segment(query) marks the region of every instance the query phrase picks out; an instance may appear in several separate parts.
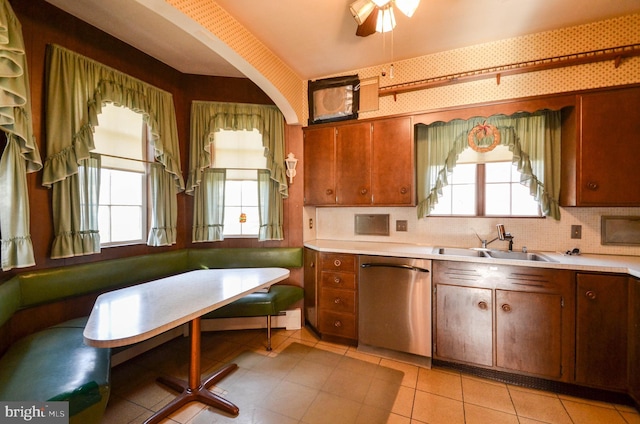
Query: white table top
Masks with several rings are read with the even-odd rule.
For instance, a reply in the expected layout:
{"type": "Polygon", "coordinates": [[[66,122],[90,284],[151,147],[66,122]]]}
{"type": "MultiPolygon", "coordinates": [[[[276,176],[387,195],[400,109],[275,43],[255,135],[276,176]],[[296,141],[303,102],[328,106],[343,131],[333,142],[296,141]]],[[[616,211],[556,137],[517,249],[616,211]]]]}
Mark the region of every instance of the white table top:
{"type": "Polygon", "coordinates": [[[87,345],[98,347],[118,347],[142,341],[169,330],[232,302],[246,295],[288,278],[289,270],[282,268],[244,268],[240,269],[213,269],[192,271],[113,291],[100,295],[96,301],[84,331],[84,340],[87,345]]]}

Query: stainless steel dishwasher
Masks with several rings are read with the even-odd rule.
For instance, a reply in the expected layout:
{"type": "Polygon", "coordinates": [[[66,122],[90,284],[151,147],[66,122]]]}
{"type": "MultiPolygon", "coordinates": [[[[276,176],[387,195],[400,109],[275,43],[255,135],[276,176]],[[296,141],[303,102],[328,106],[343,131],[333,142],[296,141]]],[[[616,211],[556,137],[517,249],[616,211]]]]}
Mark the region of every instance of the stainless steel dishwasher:
{"type": "Polygon", "coordinates": [[[431,321],[431,260],[406,258],[359,255],[359,303],[358,348],[367,351],[383,349],[395,356],[394,352],[430,358],[432,350],[431,321]]]}

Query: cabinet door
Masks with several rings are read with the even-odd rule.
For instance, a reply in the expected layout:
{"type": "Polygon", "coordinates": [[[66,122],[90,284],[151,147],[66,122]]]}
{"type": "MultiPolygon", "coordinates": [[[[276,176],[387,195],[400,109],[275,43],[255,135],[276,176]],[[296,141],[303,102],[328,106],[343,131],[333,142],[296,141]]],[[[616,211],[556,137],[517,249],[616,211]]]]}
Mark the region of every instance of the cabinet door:
{"type": "Polygon", "coordinates": [[[373,203],[377,205],[411,205],[414,201],[414,191],[413,186],[414,176],[413,143],[411,117],[374,121],[373,126],[372,171],[371,182],[373,194],[373,203]]]}
{"type": "Polygon", "coordinates": [[[622,389],[626,387],[627,373],[628,319],[628,277],[624,276],[589,274],[577,274],[577,314],[576,381],[580,383],[615,389],[622,389]]]}
{"type": "Polygon", "coordinates": [[[305,319],[310,325],[316,329],[318,328],[318,252],[308,248],[304,248],[304,297],[305,319]]]}
{"type": "Polygon", "coordinates": [[[434,356],[439,358],[448,359],[486,366],[493,366],[492,291],[487,289],[437,284],[435,288],[434,341],[434,356]]]}
{"type": "Polygon", "coordinates": [[[581,151],[579,157],[582,163],[582,171],[578,181],[579,205],[597,205],[610,206],[640,205],[640,174],[638,170],[638,159],[640,155],[640,88],[634,88],[585,94],[581,98],[581,151]]]}
{"type": "Polygon", "coordinates": [[[371,180],[371,123],[366,123],[338,126],[336,138],[336,181],[337,203],[341,205],[370,205],[372,201],[371,180]]]}
{"type": "Polygon", "coordinates": [[[628,359],[629,361],[629,393],[636,403],[640,405],[640,279],[633,278],[629,278],[630,290],[630,318],[629,322],[630,328],[629,338],[630,342],[628,359]]]}
{"type": "Polygon", "coordinates": [[[325,128],[309,129],[304,132],[304,203],[308,205],[331,205],[336,203],[335,177],[335,127],[323,127],[325,128]]]}
{"type": "Polygon", "coordinates": [[[498,367],[549,377],[558,378],[562,377],[562,296],[557,294],[536,293],[500,290],[496,290],[496,363],[498,367]]]}

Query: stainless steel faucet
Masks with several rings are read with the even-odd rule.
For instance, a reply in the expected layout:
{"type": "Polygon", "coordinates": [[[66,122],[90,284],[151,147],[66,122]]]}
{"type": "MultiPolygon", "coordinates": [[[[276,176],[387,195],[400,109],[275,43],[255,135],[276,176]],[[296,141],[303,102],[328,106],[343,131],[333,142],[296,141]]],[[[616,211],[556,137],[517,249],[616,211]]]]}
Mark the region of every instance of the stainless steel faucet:
{"type": "Polygon", "coordinates": [[[505,228],[503,224],[497,224],[498,239],[502,241],[507,240],[509,241],[509,245],[508,250],[511,251],[513,250],[513,238],[514,238],[510,233],[505,231],[505,228]]]}

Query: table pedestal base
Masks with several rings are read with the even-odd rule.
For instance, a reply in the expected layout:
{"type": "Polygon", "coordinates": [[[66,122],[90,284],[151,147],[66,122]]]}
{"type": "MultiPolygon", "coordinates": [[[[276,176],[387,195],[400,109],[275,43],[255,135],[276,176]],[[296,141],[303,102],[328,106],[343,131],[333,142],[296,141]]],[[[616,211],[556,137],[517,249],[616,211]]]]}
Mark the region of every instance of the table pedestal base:
{"type": "Polygon", "coordinates": [[[188,382],[169,376],[159,377],[157,381],[180,394],[173,400],[146,420],[144,424],[155,424],[159,423],[186,404],[194,401],[198,401],[221,410],[234,416],[239,415],[239,408],[235,405],[222,397],[209,391],[208,388],[220,381],[239,367],[235,364],[228,364],[207,377],[202,381],[200,375],[200,317],[192,320],[190,327],[191,339],[191,351],[189,381],[188,382]]]}

